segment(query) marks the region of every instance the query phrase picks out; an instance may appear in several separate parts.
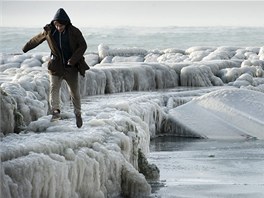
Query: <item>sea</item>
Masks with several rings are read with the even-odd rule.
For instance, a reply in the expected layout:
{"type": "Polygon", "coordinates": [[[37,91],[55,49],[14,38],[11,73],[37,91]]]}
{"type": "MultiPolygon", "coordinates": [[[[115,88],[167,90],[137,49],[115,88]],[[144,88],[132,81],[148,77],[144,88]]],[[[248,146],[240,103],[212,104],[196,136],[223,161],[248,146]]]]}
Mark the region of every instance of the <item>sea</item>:
{"type": "MultiPolygon", "coordinates": [[[[88,47],[86,52],[98,52],[98,47],[101,43],[110,47],[108,48],[129,48],[134,47],[149,50],[175,48],[185,50],[191,47],[197,46],[214,47],[224,46],[239,47],[260,47],[264,46],[264,27],[204,27],[180,27],[176,26],[164,27],[132,27],[126,26],[124,27],[79,27],[83,34],[87,43],[88,47]]],[[[22,53],[22,48],[29,39],[43,31],[43,27],[35,28],[0,27],[0,53],[14,54],[18,53],[22,53]]],[[[30,52],[50,52],[47,43],[45,42],[34,49],[30,52]]]]}

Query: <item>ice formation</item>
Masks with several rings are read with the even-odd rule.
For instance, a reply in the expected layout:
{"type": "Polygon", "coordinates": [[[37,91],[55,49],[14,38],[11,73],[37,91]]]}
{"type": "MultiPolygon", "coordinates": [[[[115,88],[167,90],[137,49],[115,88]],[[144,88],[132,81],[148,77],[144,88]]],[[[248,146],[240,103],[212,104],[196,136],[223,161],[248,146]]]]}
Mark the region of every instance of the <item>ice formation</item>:
{"type": "MultiPolygon", "coordinates": [[[[173,125],[178,127],[181,126],[185,131],[192,132],[198,136],[198,137],[214,139],[246,139],[244,138],[264,139],[263,126],[264,128],[264,115],[263,108],[264,110],[263,100],[264,98],[263,93],[249,90],[232,88],[228,89],[225,88],[202,96],[192,100],[192,101],[174,109],[170,110],[168,119],[173,125]]],[[[176,131],[172,127],[171,132],[176,131]]]]}
{"type": "Polygon", "coordinates": [[[143,49],[132,48],[124,49],[111,49],[107,46],[100,44],[98,53],[86,54],[85,59],[91,68],[87,73],[85,78],[80,77],[81,94],[84,100],[83,111],[87,124],[78,131],[74,125],[74,115],[69,104],[70,97],[67,88],[64,84],[61,91],[61,100],[65,111],[62,115],[64,119],[55,124],[50,122],[48,99],[49,85],[49,77],[47,71],[48,54],[31,54],[13,55],[1,54],[0,59],[1,123],[1,187],[4,197],[114,197],[122,195],[128,197],[135,197],[146,196],[150,194],[150,186],[144,176],[139,171],[144,170],[144,174],[153,173],[153,178],[159,176],[156,167],[145,162],[143,155],[147,155],[150,138],[163,133],[175,133],[180,136],[193,136],[211,138],[254,138],[263,139],[264,113],[263,99],[264,95],[264,73],[263,48],[209,47],[193,47],[186,50],[175,49],[157,50],[148,51],[143,49]],[[183,92],[171,91],[167,89],[189,87],[190,89],[183,92]],[[125,94],[107,98],[107,94],[121,93],[125,94]],[[105,100],[96,95],[106,96],[105,100]],[[159,89],[167,91],[151,92],[159,89]],[[138,94],[132,91],[145,91],[138,94]],[[190,87],[201,87],[196,89],[190,87]]]}

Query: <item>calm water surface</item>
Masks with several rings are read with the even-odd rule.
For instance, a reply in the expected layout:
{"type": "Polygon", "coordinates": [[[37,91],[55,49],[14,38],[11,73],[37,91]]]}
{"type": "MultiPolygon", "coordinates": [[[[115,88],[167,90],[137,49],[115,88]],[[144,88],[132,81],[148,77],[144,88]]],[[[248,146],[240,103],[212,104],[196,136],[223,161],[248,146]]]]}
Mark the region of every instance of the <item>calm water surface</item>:
{"type": "Polygon", "coordinates": [[[160,170],[160,181],[152,184],[153,191],[151,197],[155,197],[196,198],[213,198],[215,197],[228,198],[232,197],[237,198],[264,198],[264,141],[256,140],[240,141],[224,141],[210,140],[188,139],[173,137],[161,137],[152,141],[150,147],[151,151],[148,158],[149,162],[157,165],[160,170]]]}

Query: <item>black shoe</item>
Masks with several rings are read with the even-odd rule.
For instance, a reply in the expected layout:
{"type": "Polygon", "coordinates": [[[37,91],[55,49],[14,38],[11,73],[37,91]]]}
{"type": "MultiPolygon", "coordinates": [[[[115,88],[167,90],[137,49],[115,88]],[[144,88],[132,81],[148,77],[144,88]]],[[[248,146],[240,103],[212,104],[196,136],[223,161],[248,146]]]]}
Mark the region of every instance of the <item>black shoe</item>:
{"type": "Polygon", "coordinates": [[[75,113],[76,120],[76,124],[78,128],[81,128],[83,124],[82,117],[81,118],[81,113],[77,113],[76,115],[75,113]]]}
{"type": "Polygon", "coordinates": [[[61,118],[60,114],[60,110],[58,109],[56,110],[54,110],[52,114],[51,122],[54,121],[62,119],[61,118]]]}

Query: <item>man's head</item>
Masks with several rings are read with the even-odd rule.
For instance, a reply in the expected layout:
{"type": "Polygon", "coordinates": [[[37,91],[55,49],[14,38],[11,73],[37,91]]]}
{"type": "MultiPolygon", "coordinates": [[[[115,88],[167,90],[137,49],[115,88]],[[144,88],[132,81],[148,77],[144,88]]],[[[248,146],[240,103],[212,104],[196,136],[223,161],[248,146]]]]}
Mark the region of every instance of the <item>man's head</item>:
{"type": "Polygon", "coordinates": [[[66,26],[71,23],[69,16],[67,14],[63,8],[60,8],[56,13],[52,21],[53,24],[59,32],[63,32],[66,26]]]}
{"type": "Polygon", "coordinates": [[[53,22],[53,23],[55,27],[59,32],[63,32],[64,31],[67,24],[65,24],[65,23],[61,21],[56,20],[54,21],[53,22]]]}

